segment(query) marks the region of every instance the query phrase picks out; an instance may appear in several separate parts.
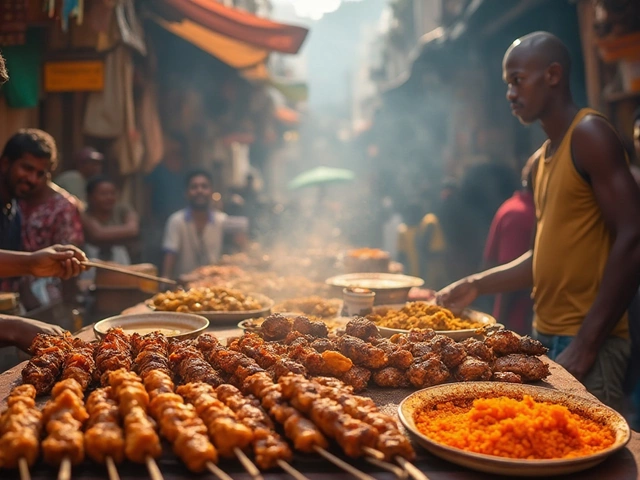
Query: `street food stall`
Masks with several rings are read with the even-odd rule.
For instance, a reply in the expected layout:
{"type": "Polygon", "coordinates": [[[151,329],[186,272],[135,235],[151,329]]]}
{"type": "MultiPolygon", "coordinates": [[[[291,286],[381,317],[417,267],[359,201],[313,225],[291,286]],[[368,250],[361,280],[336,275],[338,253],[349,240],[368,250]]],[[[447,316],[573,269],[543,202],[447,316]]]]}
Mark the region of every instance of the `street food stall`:
{"type": "MultiPolygon", "coordinates": [[[[74,336],[35,339],[32,359],[0,375],[0,399],[7,408],[0,420],[0,472],[2,479],[86,479],[147,478],[172,480],[197,478],[321,478],[328,477],[446,479],[565,475],[567,479],[638,478],[640,439],[620,414],[598,402],[577,380],[543,354],[547,351],[537,342],[504,329],[489,316],[471,310],[459,316],[430,302],[403,302],[388,305],[375,305],[366,317],[341,317],[341,299],[325,284],[311,280],[294,285],[278,278],[300,274],[288,265],[286,273],[265,277],[265,265],[250,267],[245,263],[206,267],[187,276],[185,288],[159,293],[118,316],[85,327],[74,336]],[[7,441],[21,437],[21,448],[7,441]]],[[[369,276],[365,290],[383,291],[398,286],[385,277],[378,285],[369,276]]]]}

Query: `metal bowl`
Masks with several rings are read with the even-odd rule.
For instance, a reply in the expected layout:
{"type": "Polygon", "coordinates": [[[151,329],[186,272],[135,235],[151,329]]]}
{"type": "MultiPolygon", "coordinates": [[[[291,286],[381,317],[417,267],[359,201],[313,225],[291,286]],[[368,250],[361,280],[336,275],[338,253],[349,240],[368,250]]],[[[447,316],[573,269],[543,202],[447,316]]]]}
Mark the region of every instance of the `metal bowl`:
{"type": "Polygon", "coordinates": [[[377,305],[402,303],[407,300],[409,292],[412,288],[421,286],[425,283],[421,278],[397,274],[381,273],[354,273],[331,277],[324,282],[333,287],[336,295],[341,296],[343,288],[350,287],[357,287],[366,288],[376,293],[374,304],[377,305]]]}

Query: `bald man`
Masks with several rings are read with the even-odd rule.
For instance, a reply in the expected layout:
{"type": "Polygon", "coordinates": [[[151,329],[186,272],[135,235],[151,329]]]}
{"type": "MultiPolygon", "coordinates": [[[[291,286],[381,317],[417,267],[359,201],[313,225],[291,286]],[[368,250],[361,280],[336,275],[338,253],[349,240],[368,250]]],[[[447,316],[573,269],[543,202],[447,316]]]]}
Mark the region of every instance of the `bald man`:
{"type": "Polygon", "coordinates": [[[516,40],[508,49],[503,60],[503,75],[512,112],[524,125],[539,121],[548,138],[539,151],[533,178],[533,189],[537,220],[534,247],[515,261],[463,279],[443,289],[438,297],[443,305],[458,311],[472,303],[477,296],[533,288],[534,308],[534,335],[549,348],[549,355],[585,384],[594,395],[615,408],[621,405],[623,380],[630,353],[628,321],[626,311],[640,281],[640,192],[630,172],[624,148],[614,129],[597,111],[576,107],[570,89],[570,56],[566,47],[557,37],[545,32],[536,32],[516,40]]]}

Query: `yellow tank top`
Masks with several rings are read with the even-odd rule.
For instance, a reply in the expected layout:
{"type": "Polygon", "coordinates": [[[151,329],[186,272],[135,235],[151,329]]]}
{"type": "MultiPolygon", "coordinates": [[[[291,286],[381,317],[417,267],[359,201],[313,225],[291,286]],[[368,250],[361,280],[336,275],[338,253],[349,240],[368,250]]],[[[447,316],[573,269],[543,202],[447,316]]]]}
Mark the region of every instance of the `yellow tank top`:
{"type": "MultiPolygon", "coordinates": [[[[546,156],[548,142],[543,146],[533,184],[537,223],[533,260],[533,293],[535,304],[534,328],[546,335],[576,335],[598,292],[612,243],[611,235],[605,224],[591,187],[576,169],[571,156],[571,139],[574,128],[587,114],[602,115],[594,110],[582,109],[577,114],[556,152],[550,157],[546,156]]],[[[628,338],[628,320],[626,314],[611,331],[613,335],[628,338]]]]}

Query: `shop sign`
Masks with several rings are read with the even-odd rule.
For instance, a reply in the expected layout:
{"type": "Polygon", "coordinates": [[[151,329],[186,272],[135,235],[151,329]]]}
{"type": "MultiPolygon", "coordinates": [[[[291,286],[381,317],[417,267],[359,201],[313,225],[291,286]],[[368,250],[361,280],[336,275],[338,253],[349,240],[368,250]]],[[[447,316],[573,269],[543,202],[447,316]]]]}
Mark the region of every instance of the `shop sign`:
{"type": "Polygon", "coordinates": [[[46,62],[44,66],[44,88],[46,92],[66,92],[89,91],[101,91],[104,87],[104,63],[99,60],[92,60],[88,61],[66,61],[46,62]]]}

